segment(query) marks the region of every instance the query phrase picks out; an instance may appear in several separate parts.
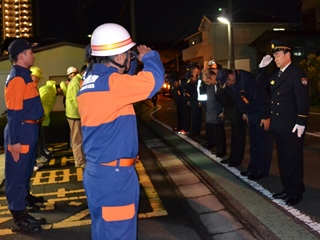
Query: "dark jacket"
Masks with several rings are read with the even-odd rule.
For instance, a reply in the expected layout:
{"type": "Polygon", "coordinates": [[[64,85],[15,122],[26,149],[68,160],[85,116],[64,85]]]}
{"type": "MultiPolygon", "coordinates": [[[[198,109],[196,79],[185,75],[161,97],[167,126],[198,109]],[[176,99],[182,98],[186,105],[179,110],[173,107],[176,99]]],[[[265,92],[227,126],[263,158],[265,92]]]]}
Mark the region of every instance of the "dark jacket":
{"type": "Polygon", "coordinates": [[[291,133],[293,128],[297,124],[306,126],[307,119],[309,112],[309,96],[308,83],[306,75],[304,71],[298,67],[291,63],[285,70],[278,78],[278,70],[268,79],[268,83],[270,88],[271,108],[271,113],[270,126],[269,131],[276,133],[291,133]]]}

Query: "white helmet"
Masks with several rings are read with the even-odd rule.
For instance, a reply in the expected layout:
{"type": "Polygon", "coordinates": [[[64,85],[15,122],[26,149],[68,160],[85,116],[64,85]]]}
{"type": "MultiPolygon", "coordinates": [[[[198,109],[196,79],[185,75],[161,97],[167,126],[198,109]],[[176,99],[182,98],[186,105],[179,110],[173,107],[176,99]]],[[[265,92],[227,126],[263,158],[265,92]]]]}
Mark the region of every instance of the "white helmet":
{"type": "Polygon", "coordinates": [[[71,74],[72,73],[77,73],[78,72],[77,68],[76,68],[72,66],[70,66],[67,70],[67,75],[71,74]]]}
{"type": "Polygon", "coordinates": [[[113,23],[108,23],[100,25],[96,28],[92,34],[91,40],[92,56],[111,56],[126,52],[131,48],[137,44],[132,41],[129,33],[125,28],[120,25],[113,23]]]}

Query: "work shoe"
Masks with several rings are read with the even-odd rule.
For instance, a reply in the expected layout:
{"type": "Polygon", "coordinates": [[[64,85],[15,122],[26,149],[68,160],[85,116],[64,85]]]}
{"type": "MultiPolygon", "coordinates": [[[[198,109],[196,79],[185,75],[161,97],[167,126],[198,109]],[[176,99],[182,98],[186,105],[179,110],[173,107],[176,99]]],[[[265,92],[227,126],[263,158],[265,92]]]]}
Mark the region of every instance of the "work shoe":
{"type": "Polygon", "coordinates": [[[28,220],[29,223],[41,225],[44,224],[48,223],[47,222],[45,218],[36,218],[30,215],[26,212],[25,213],[24,211],[23,216],[26,220],[28,220]]]}
{"type": "Polygon", "coordinates": [[[40,169],[39,167],[35,165],[33,168],[33,170],[34,172],[40,169]]]}
{"type": "Polygon", "coordinates": [[[235,161],[231,161],[228,163],[228,167],[235,167],[241,165],[241,162],[235,161]]]}
{"type": "Polygon", "coordinates": [[[259,173],[253,173],[248,176],[248,179],[254,181],[256,181],[265,177],[266,176],[262,174],[258,172],[259,173]]]}
{"type": "Polygon", "coordinates": [[[35,160],[38,162],[43,163],[48,162],[48,158],[45,156],[41,156],[35,160]]]}
{"type": "Polygon", "coordinates": [[[42,227],[40,225],[29,223],[26,221],[22,219],[18,221],[14,221],[11,228],[12,232],[23,233],[31,234],[40,233],[42,231],[42,227]]]}
{"type": "Polygon", "coordinates": [[[230,158],[226,158],[228,159],[225,159],[221,161],[220,162],[220,163],[225,164],[229,164],[232,160],[230,158]]]}
{"type": "Polygon", "coordinates": [[[44,203],[45,201],[44,197],[40,196],[38,197],[33,195],[29,193],[27,197],[26,196],[26,200],[29,204],[44,203]]]}
{"type": "Polygon", "coordinates": [[[13,223],[11,228],[12,232],[27,233],[29,234],[38,233],[42,231],[42,227],[39,225],[47,223],[45,222],[47,221],[43,218],[38,219],[31,216],[26,212],[24,211],[11,211],[11,212],[13,219],[13,223]]]}
{"type": "Polygon", "coordinates": [[[34,204],[27,204],[26,207],[26,211],[29,212],[39,212],[40,211],[40,207],[38,205],[34,204]]]}
{"type": "Polygon", "coordinates": [[[52,152],[47,149],[45,149],[44,152],[47,156],[52,156],[54,154],[52,152]]]}

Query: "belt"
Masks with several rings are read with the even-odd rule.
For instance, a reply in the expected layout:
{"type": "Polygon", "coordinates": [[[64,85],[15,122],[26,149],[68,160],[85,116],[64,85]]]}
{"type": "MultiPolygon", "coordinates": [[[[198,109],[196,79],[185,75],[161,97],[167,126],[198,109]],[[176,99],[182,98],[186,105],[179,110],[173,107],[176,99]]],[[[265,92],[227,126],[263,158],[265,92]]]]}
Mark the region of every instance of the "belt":
{"type": "Polygon", "coordinates": [[[41,120],[39,119],[37,120],[23,120],[23,122],[31,124],[36,124],[40,125],[41,124],[41,120]]]}
{"type": "Polygon", "coordinates": [[[112,166],[116,167],[117,166],[122,167],[126,167],[133,166],[135,164],[136,160],[136,158],[121,158],[123,159],[116,160],[106,163],[100,163],[100,165],[105,166],[112,166]]]}

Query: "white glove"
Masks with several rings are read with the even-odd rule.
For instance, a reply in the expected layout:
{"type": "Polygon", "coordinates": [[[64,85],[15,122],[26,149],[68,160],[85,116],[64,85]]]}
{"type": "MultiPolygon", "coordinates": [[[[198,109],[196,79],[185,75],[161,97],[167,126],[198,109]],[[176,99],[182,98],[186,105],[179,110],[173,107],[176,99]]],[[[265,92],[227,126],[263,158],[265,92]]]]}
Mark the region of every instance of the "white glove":
{"type": "Polygon", "coordinates": [[[270,55],[267,55],[263,57],[259,65],[259,68],[262,68],[267,66],[271,63],[273,59],[270,55]]]}
{"type": "Polygon", "coordinates": [[[296,124],[295,125],[292,131],[293,134],[297,129],[297,136],[300,138],[301,137],[305,130],[305,126],[296,124]]]}

